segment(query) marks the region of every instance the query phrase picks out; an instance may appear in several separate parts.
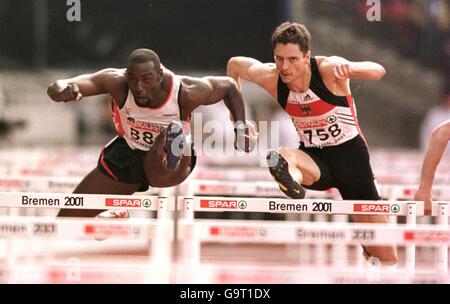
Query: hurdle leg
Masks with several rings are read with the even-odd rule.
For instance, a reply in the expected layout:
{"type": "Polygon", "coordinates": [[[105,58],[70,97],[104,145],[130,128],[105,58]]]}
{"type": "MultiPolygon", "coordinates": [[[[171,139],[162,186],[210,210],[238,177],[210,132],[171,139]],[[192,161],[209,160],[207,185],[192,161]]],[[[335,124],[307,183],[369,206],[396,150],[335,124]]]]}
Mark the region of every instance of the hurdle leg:
{"type": "Polygon", "coordinates": [[[168,197],[158,197],[158,209],[157,214],[158,224],[156,228],[155,238],[154,238],[152,247],[153,249],[153,259],[159,263],[170,261],[171,257],[170,252],[170,244],[169,240],[171,239],[170,232],[170,221],[168,207],[168,197]]]}
{"type": "MultiPolygon", "coordinates": [[[[435,262],[434,257],[435,259],[435,249],[434,247],[426,246],[421,246],[417,248],[416,253],[416,262],[420,261],[420,262],[425,264],[426,265],[431,265],[435,262]]],[[[426,224],[431,225],[433,217],[429,216],[423,216],[417,218],[417,224],[421,224],[419,225],[426,224]]]]}
{"type": "Polygon", "coordinates": [[[184,222],[185,224],[183,228],[185,233],[181,236],[182,242],[182,259],[192,265],[198,264],[200,261],[200,255],[201,243],[197,235],[194,223],[194,200],[191,198],[184,198],[183,200],[184,222]]]}
{"type": "MultiPolygon", "coordinates": [[[[315,247],[315,264],[319,266],[325,266],[327,261],[327,249],[326,245],[322,244],[317,244],[315,247]]],[[[324,214],[316,214],[314,217],[314,221],[319,222],[327,222],[327,216],[324,214]]]]}
{"type": "MultiPolygon", "coordinates": [[[[448,273],[448,244],[440,246],[437,248],[438,258],[438,268],[439,272],[446,274],[448,273]]],[[[438,225],[442,225],[448,228],[448,203],[439,203],[438,208],[439,206],[437,218],[438,225]]]]}
{"type": "MultiPolygon", "coordinates": [[[[415,251],[416,247],[415,244],[409,244],[405,246],[405,266],[408,271],[414,271],[415,269],[415,251]]],[[[416,224],[416,212],[417,206],[415,202],[411,202],[407,204],[408,211],[407,209],[406,223],[407,225],[411,225],[415,226],[416,224]]]]}
{"type": "MultiPolygon", "coordinates": [[[[332,249],[331,247],[332,253],[331,266],[344,267],[348,265],[348,245],[346,244],[333,244],[332,249]]],[[[348,215],[334,215],[332,216],[333,222],[348,222],[348,215]]]]}
{"type": "MultiPolygon", "coordinates": [[[[307,244],[299,244],[298,253],[297,251],[298,257],[299,265],[304,265],[302,264],[310,265],[312,261],[311,260],[313,255],[311,245],[307,244]]],[[[311,214],[300,214],[300,221],[303,222],[307,222],[311,221],[311,214]]]]}

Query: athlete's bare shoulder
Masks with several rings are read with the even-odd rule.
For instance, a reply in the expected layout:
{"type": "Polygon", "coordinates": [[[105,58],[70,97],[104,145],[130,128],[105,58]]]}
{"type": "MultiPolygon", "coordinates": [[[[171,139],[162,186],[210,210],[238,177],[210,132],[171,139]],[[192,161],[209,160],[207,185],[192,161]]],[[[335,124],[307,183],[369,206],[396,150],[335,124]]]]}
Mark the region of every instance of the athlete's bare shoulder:
{"type": "Polygon", "coordinates": [[[106,81],[111,85],[123,85],[127,83],[126,73],[126,69],[124,68],[119,69],[117,68],[107,68],[97,72],[100,73],[99,77],[106,81]]]}
{"type": "Polygon", "coordinates": [[[319,56],[314,56],[315,59],[318,66],[319,66],[329,57],[325,56],[317,55],[319,56]]]}
{"type": "Polygon", "coordinates": [[[178,77],[180,77],[181,86],[180,99],[188,101],[195,99],[199,97],[199,95],[204,95],[204,94],[208,95],[213,89],[211,82],[211,78],[221,78],[216,76],[212,76],[202,77],[202,78],[183,75],[178,77]]]}
{"type": "Polygon", "coordinates": [[[96,78],[96,82],[101,83],[101,86],[103,86],[105,91],[111,95],[116,101],[120,107],[125,103],[126,97],[128,93],[128,86],[126,74],[126,68],[107,68],[102,70],[101,70],[94,74],[94,78],[96,78]]]}
{"type": "Polygon", "coordinates": [[[338,64],[348,63],[348,60],[342,57],[338,56],[315,56],[317,64],[319,68],[325,68],[330,66],[332,67],[338,64]]]}
{"type": "Polygon", "coordinates": [[[178,76],[180,79],[182,85],[185,86],[189,86],[196,82],[200,80],[200,78],[196,77],[189,76],[185,75],[178,75],[178,76]]]}
{"type": "Polygon", "coordinates": [[[128,87],[126,73],[126,68],[108,68],[101,71],[101,77],[107,91],[121,104],[123,103],[126,98],[128,91],[128,87]]]}

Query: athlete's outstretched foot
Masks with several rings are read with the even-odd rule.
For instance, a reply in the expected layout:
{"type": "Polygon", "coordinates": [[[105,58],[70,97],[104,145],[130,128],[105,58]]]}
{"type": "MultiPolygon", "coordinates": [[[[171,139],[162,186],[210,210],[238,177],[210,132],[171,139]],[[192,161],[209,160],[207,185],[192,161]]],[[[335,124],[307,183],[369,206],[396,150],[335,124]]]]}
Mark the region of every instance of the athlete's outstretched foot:
{"type": "Polygon", "coordinates": [[[165,167],[168,171],[175,171],[178,167],[181,159],[183,155],[183,151],[186,140],[186,137],[183,131],[181,123],[177,121],[172,121],[169,125],[166,132],[165,136],[164,149],[166,154],[163,163],[165,167]]]}
{"type": "Polygon", "coordinates": [[[291,198],[296,199],[303,199],[305,196],[305,191],[303,187],[294,180],[289,172],[288,163],[280,154],[275,151],[271,151],[267,154],[266,158],[268,163],[270,172],[272,176],[279,186],[281,191],[291,198]]]}

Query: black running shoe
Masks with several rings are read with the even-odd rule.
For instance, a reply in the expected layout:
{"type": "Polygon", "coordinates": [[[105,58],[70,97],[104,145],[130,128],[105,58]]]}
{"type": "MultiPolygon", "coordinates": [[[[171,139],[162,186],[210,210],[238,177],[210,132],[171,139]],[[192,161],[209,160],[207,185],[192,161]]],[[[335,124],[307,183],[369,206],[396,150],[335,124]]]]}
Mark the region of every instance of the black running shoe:
{"type": "Polygon", "coordinates": [[[171,171],[175,171],[177,169],[181,159],[183,155],[183,151],[186,139],[186,137],[183,131],[181,123],[176,121],[172,121],[169,125],[167,129],[165,140],[164,148],[166,153],[166,158],[164,163],[167,170],[171,171]]]}
{"type": "Polygon", "coordinates": [[[279,186],[281,191],[289,197],[293,199],[303,199],[305,196],[305,191],[303,187],[295,181],[293,179],[289,172],[288,167],[288,162],[278,153],[274,151],[270,151],[267,155],[266,159],[268,163],[270,172],[272,176],[279,186]]]}

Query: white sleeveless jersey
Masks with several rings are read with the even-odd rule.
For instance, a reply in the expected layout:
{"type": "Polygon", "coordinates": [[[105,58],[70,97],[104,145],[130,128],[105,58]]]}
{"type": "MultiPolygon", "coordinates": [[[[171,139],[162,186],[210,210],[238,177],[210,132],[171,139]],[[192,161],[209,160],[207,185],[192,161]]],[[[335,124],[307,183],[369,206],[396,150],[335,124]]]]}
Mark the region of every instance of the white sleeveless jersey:
{"type": "Polygon", "coordinates": [[[124,137],[128,144],[133,149],[137,149],[147,151],[151,149],[157,137],[168,124],[174,120],[180,121],[180,109],[178,103],[178,98],[180,86],[180,78],[176,75],[170,72],[171,84],[168,96],[161,106],[157,108],[151,108],[139,107],[136,103],[133,95],[129,89],[127,98],[122,108],[118,107],[117,102],[113,99],[113,119],[116,129],[120,136],[124,137]]]}
{"type": "Polygon", "coordinates": [[[357,125],[356,112],[353,106],[353,101],[350,95],[347,99],[350,106],[346,107],[333,105],[326,102],[320,98],[309,88],[305,93],[298,93],[290,91],[286,107],[286,112],[290,115],[301,141],[304,143],[305,147],[316,147],[335,146],[343,143],[353,138],[359,134],[359,129],[357,125]]]}

